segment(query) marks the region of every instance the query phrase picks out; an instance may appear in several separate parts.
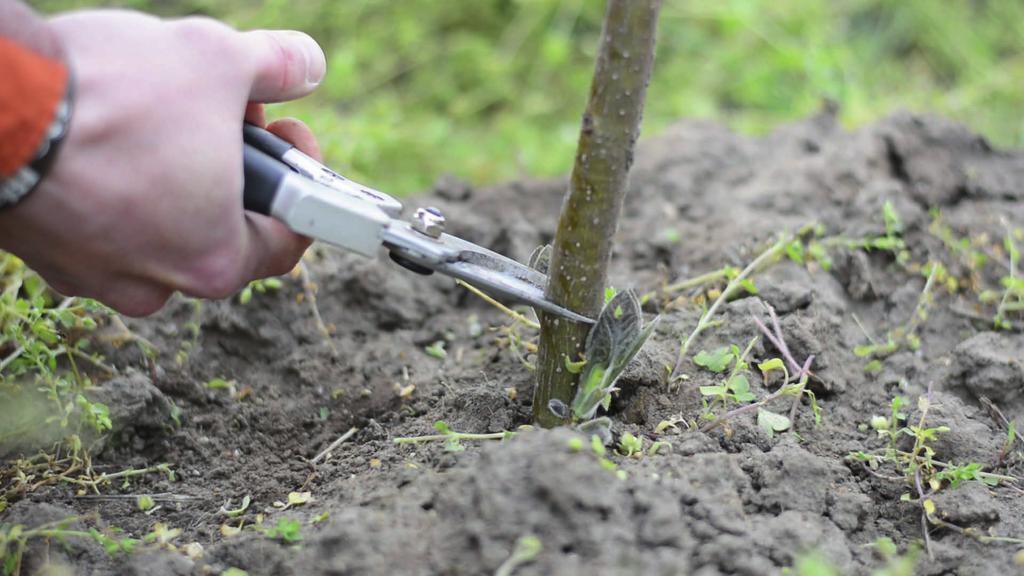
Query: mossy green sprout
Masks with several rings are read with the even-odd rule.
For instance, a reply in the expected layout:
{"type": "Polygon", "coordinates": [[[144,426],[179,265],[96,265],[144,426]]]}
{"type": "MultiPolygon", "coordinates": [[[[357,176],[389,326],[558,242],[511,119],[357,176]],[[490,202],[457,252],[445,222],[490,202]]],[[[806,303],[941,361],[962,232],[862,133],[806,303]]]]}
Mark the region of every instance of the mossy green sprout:
{"type": "Polygon", "coordinates": [[[626,430],[620,437],[618,452],[623,456],[628,457],[638,457],[643,455],[643,442],[642,437],[635,436],[630,432],[626,430]]]}
{"type": "Polygon", "coordinates": [[[154,498],[151,495],[145,494],[138,496],[136,500],[136,504],[139,510],[143,512],[147,512],[153,509],[156,505],[154,498]]]}
{"type": "Polygon", "coordinates": [[[445,349],[446,344],[444,340],[439,340],[424,348],[425,353],[433,358],[444,361],[448,354],[446,348],[445,349]]]}

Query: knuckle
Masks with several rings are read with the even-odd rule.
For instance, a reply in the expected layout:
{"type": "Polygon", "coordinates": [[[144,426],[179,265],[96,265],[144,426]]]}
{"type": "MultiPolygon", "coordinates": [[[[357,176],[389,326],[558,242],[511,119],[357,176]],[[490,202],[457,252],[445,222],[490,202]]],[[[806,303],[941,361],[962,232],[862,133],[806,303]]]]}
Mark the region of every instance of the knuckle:
{"type": "Polygon", "coordinates": [[[190,46],[195,48],[205,55],[212,54],[220,55],[233,53],[236,49],[235,32],[232,28],[214,19],[200,16],[192,16],[176,21],[175,25],[177,34],[190,46]]]}
{"type": "Polygon", "coordinates": [[[242,258],[239,250],[219,249],[199,259],[190,274],[189,285],[184,288],[185,292],[197,297],[213,299],[225,298],[235,293],[246,281],[242,264],[242,258]]]}

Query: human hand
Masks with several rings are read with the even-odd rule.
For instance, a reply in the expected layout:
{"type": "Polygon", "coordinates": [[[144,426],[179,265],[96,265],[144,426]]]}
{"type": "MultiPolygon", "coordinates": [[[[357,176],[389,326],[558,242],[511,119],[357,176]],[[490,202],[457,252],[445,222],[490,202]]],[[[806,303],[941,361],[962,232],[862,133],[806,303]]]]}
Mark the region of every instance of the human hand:
{"type": "MultiPolygon", "coordinates": [[[[51,24],[63,42],[77,79],[72,121],[56,164],[42,183],[17,206],[0,212],[0,248],[14,252],[62,294],[93,297],[128,315],[145,315],[158,310],[175,290],[203,298],[227,297],[252,279],[285,273],[296,264],[310,242],[269,218],[242,210],[242,120],[264,124],[262,108],[247,103],[283,101],[300,97],[314,90],[326,71],[324,54],[312,38],[298,32],[278,31],[239,32],[212,20],[195,18],[168,21],[129,11],[88,11],[56,17],[51,24]]],[[[315,158],[320,156],[314,137],[300,121],[282,120],[267,127],[315,158]]]]}

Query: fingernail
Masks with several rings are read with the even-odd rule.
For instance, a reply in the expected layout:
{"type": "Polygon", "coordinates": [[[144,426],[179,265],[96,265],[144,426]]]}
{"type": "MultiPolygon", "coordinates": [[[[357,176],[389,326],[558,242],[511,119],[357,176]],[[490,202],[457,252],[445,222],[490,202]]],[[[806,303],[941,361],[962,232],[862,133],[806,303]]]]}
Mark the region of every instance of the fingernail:
{"type": "Polygon", "coordinates": [[[284,31],[296,44],[301,50],[305,60],[306,70],[306,82],[308,86],[316,86],[322,81],[326,73],[326,58],[322,49],[316,41],[308,35],[304,33],[296,31],[284,31]]]}

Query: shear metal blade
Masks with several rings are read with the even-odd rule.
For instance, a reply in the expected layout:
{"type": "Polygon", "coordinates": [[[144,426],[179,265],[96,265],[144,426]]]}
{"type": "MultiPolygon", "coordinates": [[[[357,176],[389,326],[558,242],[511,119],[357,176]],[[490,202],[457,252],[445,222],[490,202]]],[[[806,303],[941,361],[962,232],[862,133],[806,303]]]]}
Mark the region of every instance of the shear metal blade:
{"type": "Polygon", "coordinates": [[[383,233],[384,243],[395,256],[426,268],[466,282],[503,301],[523,303],[552,314],[575,321],[591,324],[595,321],[547,300],[544,293],[547,280],[545,275],[518,262],[470,242],[445,233],[435,239],[414,230],[408,223],[395,220],[383,233]]]}

